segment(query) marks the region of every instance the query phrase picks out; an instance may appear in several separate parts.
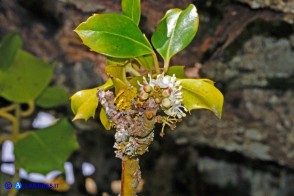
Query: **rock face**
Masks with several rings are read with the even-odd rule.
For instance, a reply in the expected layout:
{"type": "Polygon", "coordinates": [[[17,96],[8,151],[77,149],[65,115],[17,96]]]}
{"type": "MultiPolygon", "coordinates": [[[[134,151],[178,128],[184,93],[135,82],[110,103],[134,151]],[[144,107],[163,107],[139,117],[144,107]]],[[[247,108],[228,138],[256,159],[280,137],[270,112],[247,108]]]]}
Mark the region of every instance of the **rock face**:
{"type": "Polygon", "coordinates": [[[290,40],[285,38],[265,37],[255,36],[243,44],[242,48],[238,50],[236,55],[227,63],[221,62],[211,62],[206,65],[203,71],[206,76],[210,78],[214,78],[218,81],[225,84],[227,90],[250,88],[284,89],[291,89],[294,82],[293,78],[294,68],[294,52],[292,49],[292,44],[290,40]]]}
{"type": "MultiPolygon", "coordinates": [[[[192,111],[191,115],[174,130],[168,133],[163,139],[158,138],[142,162],[143,178],[147,180],[143,195],[207,195],[238,195],[293,195],[294,163],[294,26],[285,22],[285,16],[294,16],[294,1],[265,0],[205,1],[165,1],[145,0],[142,3],[142,20],[140,24],[147,36],[151,35],[156,24],[168,9],[174,7],[184,8],[190,3],[196,3],[202,20],[197,37],[188,48],[172,60],[173,64],[197,65],[193,77],[206,77],[214,80],[225,96],[223,117],[220,121],[208,111],[192,111]],[[212,58],[219,47],[224,51],[219,59],[212,58]],[[253,23],[257,18],[268,26],[264,31],[260,23],[253,23]],[[220,35],[221,39],[216,38],[212,39],[213,35],[220,35]],[[238,24],[239,17],[243,24],[238,24]],[[230,5],[230,9],[224,8],[230,5]]],[[[71,92],[100,85],[105,79],[103,57],[87,50],[73,32],[74,28],[94,12],[120,12],[120,1],[91,0],[86,2],[79,0],[58,1],[42,0],[40,5],[39,0],[19,1],[1,0],[0,5],[0,37],[11,31],[19,32],[24,41],[24,47],[41,59],[58,62],[52,82],[60,86],[64,86],[71,92]]],[[[97,123],[78,124],[78,136],[83,149],[72,158],[77,173],[82,173],[79,168],[83,161],[93,162],[98,169],[93,177],[98,184],[98,190],[110,192],[110,182],[119,178],[119,171],[112,171],[121,163],[113,161],[112,147],[113,143],[112,134],[97,134],[97,123]],[[104,148],[111,150],[100,150],[104,148]]],[[[83,183],[81,174],[77,183],[83,183]]],[[[85,193],[77,188],[74,191],[85,193]]],[[[69,111],[68,116],[72,115],[69,111]]]]}
{"type": "Polygon", "coordinates": [[[292,24],[294,23],[294,1],[292,0],[235,0],[236,2],[240,2],[246,4],[247,4],[253,9],[259,10],[262,9],[268,9],[273,10],[277,12],[282,13],[284,14],[283,19],[283,20],[292,24]]]}
{"type": "Polygon", "coordinates": [[[249,4],[253,9],[266,8],[270,8],[275,10],[280,11],[287,13],[293,13],[294,15],[294,1],[292,0],[286,0],[288,1],[282,0],[237,0],[237,1],[249,4]]]}
{"type": "Polygon", "coordinates": [[[211,120],[215,117],[202,113],[193,112],[191,117],[187,121],[184,126],[179,126],[180,131],[174,133],[176,138],[180,137],[184,137],[195,143],[207,144],[213,147],[224,149],[228,151],[235,151],[245,155],[254,159],[269,161],[273,161],[292,168],[294,167],[294,145],[293,141],[294,129],[294,107],[292,107],[294,94],[293,87],[294,81],[293,77],[294,69],[294,51],[292,50],[290,40],[283,38],[279,39],[270,37],[255,36],[248,40],[233,58],[227,62],[210,62],[204,65],[202,70],[204,75],[215,80],[224,89],[225,101],[223,116],[223,120],[211,120]],[[206,122],[210,122],[208,128],[206,122]]]}

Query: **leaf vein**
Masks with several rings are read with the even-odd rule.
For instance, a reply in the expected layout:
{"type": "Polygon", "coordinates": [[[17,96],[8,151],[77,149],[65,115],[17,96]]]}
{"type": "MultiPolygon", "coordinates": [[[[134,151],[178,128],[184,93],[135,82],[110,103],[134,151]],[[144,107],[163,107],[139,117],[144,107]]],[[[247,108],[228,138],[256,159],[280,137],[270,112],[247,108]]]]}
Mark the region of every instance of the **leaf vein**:
{"type": "MultiPolygon", "coordinates": [[[[107,34],[117,36],[117,37],[121,37],[125,39],[129,40],[139,45],[143,46],[143,47],[148,49],[150,52],[151,54],[152,50],[149,46],[148,46],[144,44],[137,40],[133,39],[130,37],[121,35],[121,34],[114,33],[106,31],[93,31],[95,32],[107,34]]],[[[83,31],[87,31],[89,30],[85,30],[83,31]]]]}
{"type": "Polygon", "coordinates": [[[38,141],[39,143],[44,149],[45,150],[47,151],[48,155],[52,157],[57,163],[59,163],[59,159],[55,156],[53,152],[49,150],[44,142],[34,133],[31,135],[36,139],[37,143],[38,141]]]}

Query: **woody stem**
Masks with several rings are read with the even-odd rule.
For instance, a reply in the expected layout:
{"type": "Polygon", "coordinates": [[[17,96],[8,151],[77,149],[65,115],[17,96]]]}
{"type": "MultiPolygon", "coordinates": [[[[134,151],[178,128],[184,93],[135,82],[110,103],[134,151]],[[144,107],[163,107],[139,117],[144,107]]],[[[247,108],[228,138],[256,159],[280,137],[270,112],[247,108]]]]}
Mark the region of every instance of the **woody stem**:
{"type": "Polygon", "coordinates": [[[133,158],[129,158],[128,156],[124,156],[122,160],[122,167],[121,186],[121,196],[135,196],[136,194],[136,189],[140,181],[141,177],[140,167],[139,164],[139,160],[137,157],[133,158]]]}

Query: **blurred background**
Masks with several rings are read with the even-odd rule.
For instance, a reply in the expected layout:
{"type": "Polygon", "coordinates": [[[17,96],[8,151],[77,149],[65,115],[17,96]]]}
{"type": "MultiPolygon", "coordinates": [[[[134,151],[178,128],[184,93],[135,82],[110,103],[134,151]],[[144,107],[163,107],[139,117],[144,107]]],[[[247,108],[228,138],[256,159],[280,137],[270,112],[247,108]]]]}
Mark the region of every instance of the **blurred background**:
{"type": "MultiPolygon", "coordinates": [[[[172,65],[185,65],[187,76],[193,78],[208,78],[213,80],[224,95],[225,99],[223,117],[220,121],[210,112],[198,110],[193,112],[173,131],[168,130],[163,138],[159,137],[160,126],[149,152],[141,158],[141,167],[144,186],[139,195],[146,196],[184,196],[188,195],[219,196],[235,195],[246,196],[287,196],[294,195],[294,24],[294,1],[274,0],[226,0],[220,1],[206,0],[142,0],[142,14],[140,27],[149,39],[157,24],[167,10],[176,7],[183,9],[192,3],[197,6],[200,17],[200,26],[196,37],[188,48],[172,59],[172,65]]],[[[104,71],[104,57],[91,51],[83,45],[81,41],[73,31],[78,25],[94,13],[120,12],[120,0],[0,0],[0,41],[8,32],[17,32],[24,42],[23,48],[42,60],[56,65],[51,83],[64,89],[71,95],[80,89],[91,88],[101,85],[106,78],[104,71]]],[[[113,146],[113,132],[104,130],[98,117],[87,122],[78,121],[72,123],[80,147],[70,157],[66,163],[66,174],[63,183],[70,185],[70,189],[64,192],[45,190],[21,190],[18,195],[115,195],[116,180],[120,179],[121,164],[119,159],[114,157],[113,146]]],[[[68,104],[43,111],[45,120],[40,120],[41,109],[37,107],[34,115],[21,121],[24,128],[33,128],[37,118],[44,123],[53,121],[57,118],[65,117],[70,120],[74,117],[68,104]]],[[[4,190],[4,181],[14,172],[10,169],[13,159],[11,144],[6,143],[5,152],[2,143],[1,156],[1,186],[0,190],[4,190]]],[[[6,134],[10,123],[0,118],[0,135],[6,134]]],[[[33,177],[23,171],[26,180],[33,181],[33,177]]],[[[6,103],[6,99],[0,98],[1,104],[6,103]]]]}

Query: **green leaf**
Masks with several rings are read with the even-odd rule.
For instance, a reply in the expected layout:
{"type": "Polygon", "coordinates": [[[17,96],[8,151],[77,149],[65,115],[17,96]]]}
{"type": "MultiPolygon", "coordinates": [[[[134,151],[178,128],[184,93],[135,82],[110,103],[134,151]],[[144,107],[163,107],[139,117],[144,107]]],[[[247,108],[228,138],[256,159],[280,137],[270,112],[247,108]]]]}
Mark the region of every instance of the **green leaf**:
{"type": "Polygon", "coordinates": [[[137,57],[135,59],[141,66],[148,70],[151,70],[154,64],[153,56],[149,54],[150,55],[145,55],[137,57]]]}
{"type": "Polygon", "coordinates": [[[140,87],[138,83],[143,84],[143,76],[138,76],[134,77],[133,76],[130,80],[129,78],[129,84],[130,82],[131,86],[135,87],[136,89],[140,89],[140,87]]]}
{"type": "Polygon", "coordinates": [[[119,66],[126,66],[126,65],[130,60],[126,58],[121,58],[107,57],[106,60],[106,65],[110,65],[114,66],[112,65],[119,66]]]}
{"type": "Polygon", "coordinates": [[[67,103],[68,101],[69,96],[67,92],[62,88],[58,87],[47,87],[43,92],[37,99],[36,102],[37,105],[44,108],[50,108],[59,106],[67,103]]]}
{"type": "Polygon", "coordinates": [[[95,115],[96,108],[98,107],[98,102],[99,102],[98,98],[96,94],[98,89],[102,89],[107,90],[113,87],[112,79],[108,79],[105,84],[96,88],[83,90],[79,91],[76,93],[70,98],[71,102],[71,108],[75,116],[73,120],[77,120],[81,119],[88,120],[90,117],[94,117],[95,115]]]}
{"type": "Polygon", "coordinates": [[[9,68],[9,67],[13,62],[17,53],[18,50],[22,48],[22,41],[18,34],[14,33],[10,33],[6,35],[5,35],[0,45],[0,72],[1,70],[3,71],[9,68]]]}
{"type": "Polygon", "coordinates": [[[106,130],[110,130],[111,128],[111,124],[107,116],[105,109],[102,107],[100,113],[100,119],[102,124],[106,130]]]}
{"type": "Polygon", "coordinates": [[[120,58],[131,58],[148,54],[151,54],[153,51],[152,47],[149,42],[145,38],[140,30],[132,20],[128,17],[123,15],[117,14],[96,14],[91,17],[85,22],[81,23],[75,30],[75,31],[80,37],[86,46],[87,46],[94,51],[108,56],[120,58]]]}
{"type": "Polygon", "coordinates": [[[197,30],[198,30],[199,18],[196,7],[191,4],[184,10],[176,9],[172,9],[168,11],[157,27],[153,35],[151,40],[153,45],[160,55],[161,55],[165,62],[169,62],[170,58],[185,48],[193,39],[196,34],[197,30]]]}
{"type": "Polygon", "coordinates": [[[152,54],[151,56],[149,53],[148,55],[138,56],[140,57],[136,57],[133,59],[137,62],[132,61],[132,59],[128,58],[119,58],[107,57],[106,60],[106,65],[117,66],[126,66],[132,62],[132,65],[137,64],[141,65],[143,67],[148,70],[152,69],[154,63],[152,54]]]}
{"type": "Polygon", "coordinates": [[[206,79],[178,79],[181,83],[182,88],[181,93],[182,91],[183,100],[182,102],[185,107],[190,111],[194,109],[207,109],[211,111],[219,118],[221,118],[222,114],[222,110],[223,104],[224,99],[222,94],[214,85],[213,81],[206,79]]]}
{"type": "Polygon", "coordinates": [[[77,142],[73,127],[71,125],[67,120],[64,119],[59,121],[55,125],[42,129],[33,132],[26,137],[19,140],[15,145],[14,151],[15,155],[15,159],[16,165],[20,168],[24,168],[28,173],[35,172],[45,174],[54,170],[64,171],[64,164],[74,150],[76,150],[79,146],[77,142]]]}
{"type": "Polygon", "coordinates": [[[14,102],[23,103],[33,100],[40,95],[42,91],[43,91],[50,81],[53,71],[53,66],[42,61],[36,58],[32,55],[22,50],[18,50],[14,61],[9,68],[4,72],[0,74],[0,79],[2,86],[0,90],[0,95],[9,100],[14,102]]]}
{"type": "Polygon", "coordinates": [[[141,13],[141,0],[122,0],[122,10],[123,14],[127,16],[133,20],[136,25],[138,25],[140,21],[141,13]]]}
{"type": "Polygon", "coordinates": [[[91,117],[94,117],[95,115],[96,108],[98,107],[98,99],[96,94],[98,89],[99,88],[95,88],[91,89],[88,89],[79,91],[72,96],[71,99],[71,106],[72,110],[75,115],[73,121],[82,119],[87,120],[91,117]]]}
{"type": "Polygon", "coordinates": [[[6,78],[5,79],[7,69],[10,67],[14,60],[18,50],[22,47],[22,41],[20,37],[15,33],[9,33],[4,36],[1,43],[0,44],[0,97],[1,95],[2,90],[3,91],[5,87],[5,83],[7,83],[6,78]]]}
{"type": "Polygon", "coordinates": [[[183,78],[187,77],[185,75],[184,66],[171,66],[167,72],[166,75],[173,76],[171,75],[175,74],[176,78],[183,78]]]}
{"type": "Polygon", "coordinates": [[[128,83],[126,76],[126,67],[124,66],[111,65],[107,65],[105,68],[105,72],[111,77],[118,78],[125,83],[128,83]]]}
{"type": "Polygon", "coordinates": [[[128,85],[120,79],[115,77],[113,77],[111,78],[115,88],[115,92],[116,96],[117,96],[121,89],[125,89],[128,85]]]}

